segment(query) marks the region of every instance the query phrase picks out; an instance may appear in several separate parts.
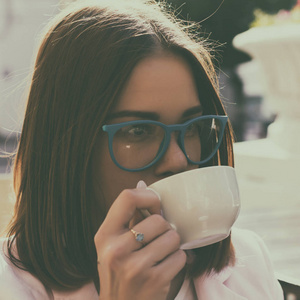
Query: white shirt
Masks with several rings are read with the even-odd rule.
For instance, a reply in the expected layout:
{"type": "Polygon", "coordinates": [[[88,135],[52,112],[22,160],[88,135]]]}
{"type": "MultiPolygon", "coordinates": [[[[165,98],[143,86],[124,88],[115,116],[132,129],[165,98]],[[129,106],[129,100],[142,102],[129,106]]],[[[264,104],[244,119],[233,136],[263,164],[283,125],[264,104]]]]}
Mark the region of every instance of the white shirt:
{"type": "MultiPolygon", "coordinates": [[[[274,275],[272,264],[269,257],[268,251],[261,238],[252,232],[246,230],[232,229],[232,241],[236,252],[237,264],[233,267],[228,267],[218,274],[213,274],[208,277],[201,277],[197,278],[192,281],[186,279],[183,284],[175,300],[194,300],[191,285],[193,284],[197,295],[197,299],[206,300],[283,300],[283,292],[279,284],[274,275]]],[[[48,291],[39,280],[26,271],[21,270],[16,267],[8,260],[3,251],[3,243],[6,239],[0,239],[0,300],[47,300],[51,299],[58,300],[98,300],[99,297],[93,283],[88,284],[76,291],[66,293],[54,291],[48,291]]]]}
{"type": "MultiPolygon", "coordinates": [[[[269,253],[262,239],[252,232],[247,230],[232,229],[232,240],[236,254],[236,263],[234,267],[228,267],[219,273],[213,274],[209,277],[197,278],[193,280],[194,285],[197,296],[197,299],[206,300],[284,300],[283,292],[279,283],[274,274],[272,263],[269,257],[269,253]]],[[[191,291],[190,283],[185,281],[175,300],[195,300],[191,291]]]]}

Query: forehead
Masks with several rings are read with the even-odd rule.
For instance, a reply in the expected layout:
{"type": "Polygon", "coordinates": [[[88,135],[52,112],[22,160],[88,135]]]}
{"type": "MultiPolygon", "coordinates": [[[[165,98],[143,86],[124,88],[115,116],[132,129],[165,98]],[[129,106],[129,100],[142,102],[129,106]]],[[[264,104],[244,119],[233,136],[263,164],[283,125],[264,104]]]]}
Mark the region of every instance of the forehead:
{"type": "Polygon", "coordinates": [[[163,116],[171,115],[175,116],[192,107],[200,105],[196,84],[190,67],[185,60],[178,56],[167,54],[161,54],[144,59],[135,67],[125,88],[114,110],[116,112],[126,110],[149,111],[153,111],[163,116]]]}

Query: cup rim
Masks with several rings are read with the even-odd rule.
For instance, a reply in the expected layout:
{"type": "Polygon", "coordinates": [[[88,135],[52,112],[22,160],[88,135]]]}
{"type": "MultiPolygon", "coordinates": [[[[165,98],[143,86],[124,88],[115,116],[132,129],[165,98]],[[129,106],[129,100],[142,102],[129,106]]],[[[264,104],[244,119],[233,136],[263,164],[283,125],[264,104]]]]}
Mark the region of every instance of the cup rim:
{"type": "Polygon", "coordinates": [[[156,183],[164,181],[173,178],[180,176],[183,176],[181,175],[189,173],[198,172],[200,170],[205,170],[209,169],[209,170],[218,168],[219,169],[228,169],[235,170],[234,167],[224,165],[216,166],[211,166],[199,168],[194,169],[178,173],[164,178],[152,183],[152,184],[147,187],[150,187],[156,184],[156,183]]]}

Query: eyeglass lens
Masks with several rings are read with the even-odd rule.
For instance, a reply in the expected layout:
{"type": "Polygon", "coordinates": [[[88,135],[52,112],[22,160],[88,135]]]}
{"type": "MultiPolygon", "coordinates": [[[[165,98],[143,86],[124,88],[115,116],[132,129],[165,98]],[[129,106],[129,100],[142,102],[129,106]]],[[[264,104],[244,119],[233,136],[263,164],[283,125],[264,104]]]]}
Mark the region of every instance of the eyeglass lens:
{"type": "MultiPolygon", "coordinates": [[[[164,128],[156,124],[141,123],[139,124],[130,125],[120,128],[115,134],[113,140],[113,150],[115,158],[120,165],[129,169],[136,169],[144,167],[151,163],[160,153],[162,149],[164,140],[166,133],[164,128]]],[[[183,150],[191,161],[196,164],[208,158],[216,148],[220,137],[221,124],[219,120],[214,118],[207,119],[202,119],[194,121],[185,128],[183,139],[183,150]]]]}

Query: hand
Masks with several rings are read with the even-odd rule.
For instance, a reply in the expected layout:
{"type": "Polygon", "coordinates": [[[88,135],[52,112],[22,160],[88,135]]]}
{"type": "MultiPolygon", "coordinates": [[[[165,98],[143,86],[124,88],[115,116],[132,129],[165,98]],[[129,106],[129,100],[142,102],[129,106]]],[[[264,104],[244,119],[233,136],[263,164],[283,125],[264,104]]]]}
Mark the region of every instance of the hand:
{"type": "Polygon", "coordinates": [[[95,236],[95,242],[98,258],[98,271],[100,279],[100,300],[127,300],[141,299],[145,300],[149,299],[154,300],[166,299],[170,286],[172,280],[184,266],[186,261],[186,256],[183,250],[179,250],[180,242],[179,234],[173,230],[169,224],[160,214],[160,201],[155,193],[149,190],[143,189],[134,189],[123,191],[112,205],[104,221],[95,236]],[[144,242],[147,244],[143,247],[142,243],[136,241],[134,234],[129,230],[129,224],[138,209],[146,209],[152,214],[134,226],[134,230],[144,234],[144,242]]]}

